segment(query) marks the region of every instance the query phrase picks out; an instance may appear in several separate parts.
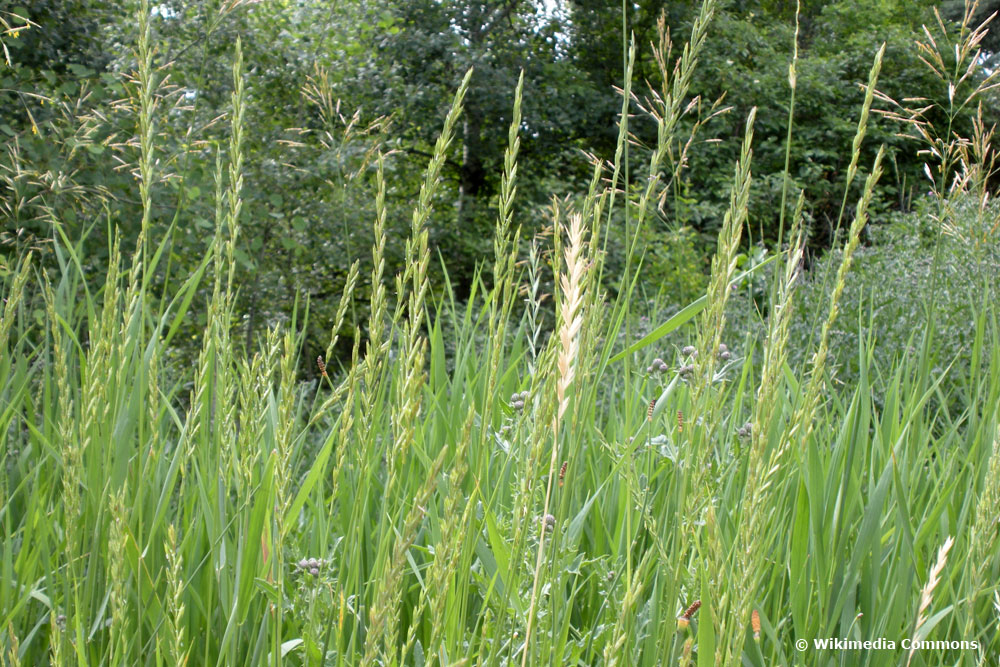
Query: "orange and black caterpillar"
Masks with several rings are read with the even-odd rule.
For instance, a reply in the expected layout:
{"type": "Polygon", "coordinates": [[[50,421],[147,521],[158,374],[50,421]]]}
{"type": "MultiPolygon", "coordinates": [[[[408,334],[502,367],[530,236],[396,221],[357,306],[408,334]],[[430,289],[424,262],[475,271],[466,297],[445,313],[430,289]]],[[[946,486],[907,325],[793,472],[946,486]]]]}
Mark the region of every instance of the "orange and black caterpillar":
{"type": "Polygon", "coordinates": [[[693,602],[677,620],[679,630],[682,630],[688,627],[691,619],[701,606],[701,600],[699,599],[693,602]]]}

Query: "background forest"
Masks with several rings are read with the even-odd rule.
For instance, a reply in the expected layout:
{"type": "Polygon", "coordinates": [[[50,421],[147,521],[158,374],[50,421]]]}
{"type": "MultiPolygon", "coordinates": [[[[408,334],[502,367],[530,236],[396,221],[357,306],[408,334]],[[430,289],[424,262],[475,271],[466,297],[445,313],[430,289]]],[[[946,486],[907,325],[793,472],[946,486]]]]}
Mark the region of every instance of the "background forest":
{"type": "Polygon", "coordinates": [[[991,29],[1000,0],[698,0],[614,2],[592,0],[0,0],[0,665],[820,665],[994,665],[1000,653],[1000,222],[993,137],[1000,110],[1000,32],[991,29]],[[824,645],[829,639],[895,641],[887,651],[824,645]]]}
{"type": "MultiPolygon", "coordinates": [[[[384,155],[387,178],[387,276],[401,267],[409,210],[450,100],[467,69],[474,68],[461,124],[443,167],[439,211],[429,227],[433,275],[446,267],[458,297],[467,296],[481,258],[489,255],[514,88],[522,68],[525,76],[517,212],[526,238],[551,226],[550,199],[577,200],[587,192],[592,160],[614,158],[623,71],[622,8],[614,3],[582,1],[547,3],[519,1],[257,2],[153,2],[156,85],[156,177],[150,223],[156,237],[171,237],[163,274],[187,275],[197,269],[214,226],[215,159],[227,149],[233,44],[241,37],[247,69],[242,240],[236,247],[240,339],[247,346],[270,324],[287,320],[297,300],[311,303],[309,348],[323,348],[350,265],[361,258],[360,278],[337,355],[348,356],[354,329],[366,322],[376,153],[384,155]]],[[[0,5],[7,29],[0,96],[5,220],[0,271],[10,271],[22,248],[38,246],[49,259],[53,224],[73,241],[85,235],[88,276],[104,271],[112,231],[132,248],[143,216],[135,191],[137,160],[134,70],[138,23],[126,4],[96,0],[36,0],[21,13],[16,2],[0,5]]],[[[745,247],[747,265],[760,261],[779,235],[789,95],[787,71],[794,43],[795,6],[786,2],[723,2],[717,6],[674,143],[668,147],[655,211],[638,239],[645,254],[642,287],[667,308],[685,305],[703,291],[746,113],[757,108],[754,174],[745,247]]],[[[873,54],[886,42],[879,89],[891,98],[942,95],[914,42],[924,24],[934,25],[935,1],[802,2],[798,41],[798,84],[786,207],[792,208],[798,191],[806,193],[807,262],[831,245],[843,204],[843,178],[855,129],[854,117],[873,54]]],[[[908,211],[931,189],[923,173],[924,158],[898,122],[873,118],[859,164],[869,165],[879,144],[887,146],[887,172],[875,196],[876,225],[885,225],[889,212],[908,211]]],[[[700,3],[683,1],[628,4],[625,28],[638,44],[633,90],[641,99],[664,84],[651,48],[662,12],[673,35],[687,35],[700,3]]],[[[656,123],[636,108],[624,172],[630,187],[638,187],[656,137],[656,123]]],[[[173,349],[184,359],[196,355],[209,291],[203,285],[173,349]]],[[[606,282],[615,291],[624,272],[625,226],[619,216],[608,240],[606,282]]],[[[959,136],[972,136],[973,104],[952,115],[933,109],[927,121],[952,123],[959,136]]],[[[944,19],[960,20],[964,5],[954,1],[940,6],[944,19]]],[[[986,96],[984,118],[996,115],[996,96],[986,96]]],[[[974,24],[994,11],[987,2],[977,8],[974,24]]],[[[995,39],[983,41],[985,65],[995,39]]]]}

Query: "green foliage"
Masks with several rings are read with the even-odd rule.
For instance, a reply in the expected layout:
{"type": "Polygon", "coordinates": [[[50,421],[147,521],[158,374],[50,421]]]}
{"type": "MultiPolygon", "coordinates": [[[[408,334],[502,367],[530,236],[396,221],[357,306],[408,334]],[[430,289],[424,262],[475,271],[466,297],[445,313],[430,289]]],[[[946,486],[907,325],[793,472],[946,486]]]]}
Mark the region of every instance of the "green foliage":
{"type": "Polygon", "coordinates": [[[647,248],[646,266],[643,272],[645,282],[658,290],[657,302],[661,304],[687,304],[694,300],[704,292],[706,286],[704,278],[704,260],[697,246],[697,237],[691,228],[686,227],[668,231],[651,233],[645,226],[640,233],[645,236],[642,246],[647,248]]]}
{"type": "MultiPolygon", "coordinates": [[[[667,372],[584,364],[557,453],[563,485],[556,485],[550,520],[542,520],[541,496],[533,495],[524,518],[514,512],[524,476],[543,487],[546,472],[529,468],[535,438],[549,433],[545,406],[554,394],[555,373],[548,367],[529,373],[520,322],[510,322],[514,337],[493,338],[474,307],[438,310],[427,336],[428,368],[408,461],[392,492],[384,457],[393,457],[393,415],[405,405],[390,388],[409,372],[404,355],[388,355],[365,399],[349,374],[321,386],[317,406],[280,369],[289,368],[300,337],[285,346],[275,332],[250,360],[231,348],[206,346],[206,376],[187,371],[177,383],[164,381],[159,336],[129,338],[135,324],[112,281],[108,327],[84,315],[102,304],[89,302],[70,266],[55,288],[51,312],[37,324],[14,298],[3,320],[14,324],[0,360],[4,423],[0,429],[3,569],[0,605],[8,622],[4,647],[17,647],[22,664],[43,664],[79,650],[90,664],[131,663],[158,651],[151,664],[212,663],[297,665],[360,661],[373,603],[391,571],[378,565],[376,534],[391,527],[415,537],[402,562],[399,642],[411,646],[403,662],[461,654],[503,664],[520,661],[538,538],[551,525],[534,649],[563,663],[610,664],[614,645],[637,664],[656,664],[729,646],[714,630],[726,615],[715,602],[738,581],[733,565],[721,565],[712,578],[704,565],[714,548],[692,551],[691,541],[717,535],[719,553],[734,552],[744,520],[748,412],[763,401],[779,416],[795,413],[804,376],[786,376],[763,397],[754,392],[761,370],[759,339],[719,365],[713,387],[695,403],[693,370],[678,372],[690,352],[643,351],[637,361],[666,357],[667,372]],[[212,383],[236,382],[240,434],[231,441],[234,415],[212,399],[212,383]],[[686,454],[696,436],[721,464],[695,479],[686,454]],[[65,502],[69,464],[83,481],[76,525],[65,502]],[[484,352],[498,344],[508,348],[491,392],[484,352]],[[440,553],[457,559],[436,587],[428,580],[440,553]],[[291,508],[283,519],[273,513],[283,477],[291,508]],[[696,597],[703,603],[683,630],[676,620],[696,597]],[[468,473],[453,476],[456,448],[466,448],[468,473]],[[439,617],[417,611],[422,596],[447,611],[439,617]],[[96,351],[77,355],[72,340],[88,335],[96,351]],[[88,567],[66,568],[72,554],[86,552],[88,567]],[[397,511],[416,519],[418,530],[408,531],[397,511]],[[285,461],[278,454],[286,436],[291,446],[285,461]],[[193,379],[192,404],[181,399],[193,379]],[[647,396],[658,398],[647,420],[647,396]],[[697,421],[711,408],[715,421],[697,421]]],[[[956,537],[927,614],[937,620],[923,631],[930,641],[962,635],[980,642],[985,656],[997,649],[988,589],[1000,563],[988,500],[1000,394],[1000,347],[992,309],[977,312],[969,355],[985,363],[983,374],[966,367],[959,390],[942,385],[931,360],[909,356],[884,363],[864,345],[855,351],[856,385],[824,384],[825,400],[801,456],[784,458],[755,538],[773,545],[752,570],[765,584],[752,600],[764,628],[757,642],[738,624],[742,657],[751,664],[775,664],[795,654],[794,640],[828,636],[862,639],[910,636],[936,552],[949,536],[956,537]],[[926,399],[939,392],[965,406],[956,414],[926,399]],[[872,381],[885,378],[885,397],[872,401],[872,381]]],[[[587,301],[597,335],[615,337],[618,317],[587,301]]],[[[977,651],[927,649],[917,664],[955,663],[977,651]]],[[[872,665],[898,664],[907,653],[899,649],[870,656],[872,665]]],[[[925,330],[917,346],[938,347],[936,330],[925,330]]],[[[762,435],[780,442],[780,418],[762,435]]],[[[837,660],[843,653],[818,649],[816,660],[837,660]]]]}
{"type": "MultiPolygon", "coordinates": [[[[882,42],[887,42],[879,89],[894,97],[906,97],[918,90],[930,94],[935,79],[918,60],[912,41],[921,24],[934,21],[928,3],[900,2],[876,3],[835,2],[804,6],[801,20],[790,172],[793,190],[805,191],[812,247],[828,248],[833,240],[844,188],[842,177],[856,124],[851,120],[864,94],[858,88],[864,84],[872,58],[882,42]]],[[[737,131],[733,124],[752,107],[758,107],[758,142],[755,148],[755,182],[750,226],[762,240],[773,241],[777,235],[785,157],[789,91],[788,70],[794,42],[794,23],[789,20],[787,5],[775,6],[731,8],[719,15],[703,67],[716,76],[701,77],[695,91],[711,100],[724,93],[735,110],[710,132],[723,139],[737,131]]],[[[896,135],[898,128],[892,122],[872,122],[870,143],[864,147],[859,164],[871,164],[876,146],[885,143],[896,168],[880,190],[878,207],[911,197],[923,165],[914,155],[911,146],[896,135]]],[[[716,150],[695,152],[689,176],[703,194],[694,225],[711,231],[717,229],[731,161],[736,156],[732,142],[723,142],[716,150]]]]}
{"type": "MultiPolygon", "coordinates": [[[[429,152],[452,91],[470,66],[474,71],[460,133],[445,165],[447,197],[457,203],[453,212],[441,215],[431,231],[431,245],[446,258],[451,278],[461,296],[469,292],[477,264],[490,250],[510,109],[508,101],[523,70],[525,95],[519,167],[519,217],[524,229],[539,230],[543,224],[539,211],[553,192],[549,185],[590,175],[574,148],[592,93],[574,63],[562,53],[561,24],[555,17],[546,16],[537,3],[522,0],[485,2],[407,0],[372,4],[368,11],[387,27],[361,36],[367,53],[360,55],[359,65],[344,76],[344,90],[356,104],[370,114],[393,117],[395,147],[400,151],[401,170],[419,169],[429,152]]],[[[411,178],[409,197],[415,195],[411,178]]]]}
{"type": "MultiPolygon", "coordinates": [[[[351,83],[319,50],[368,58],[369,41],[384,33],[425,59],[438,48],[469,59],[488,53],[459,45],[470,5],[420,3],[375,13],[369,5],[345,3],[314,33],[327,3],[268,4],[164,3],[142,1],[134,54],[122,52],[96,78],[132,97],[89,123],[108,152],[74,172],[78,181],[119,164],[120,191],[71,190],[65,203],[36,181],[44,159],[74,159],[70,139],[32,145],[37,157],[8,150],[6,214],[52,226],[42,253],[16,241],[0,279],[0,656],[19,664],[172,665],[481,664],[791,664],[799,642],[821,638],[967,640],[979,647],[846,653],[813,647],[806,662],[882,665],[980,664],[1000,651],[992,587],[1000,570],[1000,332],[997,321],[997,211],[986,196],[990,166],[980,161],[971,196],[930,199],[858,244],[874,202],[883,149],[870,161],[852,112],[820,148],[844,141],[856,151],[815,157],[818,164],[871,164],[841,251],[831,253],[800,288],[804,218],[792,215],[784,248],[767,253],[767,211],[752,215],[756,192],[772,205],[784,184],[775,178],[781,113],[735,115],[736,179],[712,181],[712,158],[686,165],[678,149],[709,106],[672,116],[688,102],[683,83],[702,52],[692,47],[676,69],[657,63],[665,89],[683,92],[631,119],[626,97],[609,166],[597,160],[588,182],[563,184],[545,249],[519,249],[515,193],[552,183],[531,173],[531,140],[531,71],[500,141],[488,129],[486,82],[506,82],[509,61],[477,85],[469,69],[408,90],[426,113],[394,139],[381,114],[347,114],[336,102],[351,83]],[[448,163],[478,141],[501,147],[491,178],[502,184],[491,277],[452,289],[447,268],[434,272],[434,250],[466,248],[489,256],[489,236],[442,240],[474,192],[449,180],[448,163]],[[722,229],[707,280],[702,267],[697,206],[705,202],[722,229]],[[299,370],[337,340],[310,327],[328,321],[351,350],[342,367],[320,360],[310,382],[299,370]],[[740,293],[768,330],[723,336],[740,293]],[[643,276],[657,288],[649,310],[671,316],[633,331],[643,276]],[[664,336],[694,322],[690,346],[672,350],[664,336]],[[754,148],[761,145],[764,189],[753,190],[754,148]],[[402,150],[430,152],[418,177],[402,150]],[[75,208],[104,215],[56,227],[75,208]],[[477,134],[461,119],[463,100],[482,123],[477,134]],[[553,304],[554,325],[541,326],[546,301],[553,304]],[[725,212],[711,201],[714,189],[725,190],[725,212]],[[355,33],[351,21],[378,17],[355,33]],[[851,319],[867,323],[850,337],[851,319]]],[[[808,2],[806,18],[846,30],[859,16],[843,1],[826,10],[808,2]]],[[[742,67],[778,56],[765,31],[742,35],[742,67]]],[[[718,8],[726,39],[753,16],[708,1],[701,7],[698,34],[718,8]]],[[[509,2],[510,20],[497,35],[529,35],[527,6],[509,2]]],[[[764,3],[774,21],[789,16],[782,3],[764,3]]],[[[590,3],[576,3],[601,21],[614,15],[590,3]]],[[[45,131],[81,127],[50,119],[45,131]]],[[[13,137],[35,136],[23,119],[13,137]]]]}
{"type": "MultiPolygon", "coordinates": [[[[974,325],[985,304],[1000,301],[1000,239],[994,222],[1000,212],[994,204],[981,213],[974,198],[967,196],[950,202],[945,220],[936,219],[936,201],[921,200],[913,213],[893,215],[886,223],[871,227],[868,245],[859,249],[843,298],[845,315],[832,341],[831,355],[836,361],[838,381],[853,387],[859,380],[858,348],[871,345],[876,363],[883,368],[928,353],[946,394],[961,396],[969,375],[983,370],[970,368],[977,333],[974,325]],[[931,317],[936,334],[936,346],[928,351],[922,350],[920,333],[931,317]],[[936,294],[934,312],[930,314],[929,294],[936,294]],[[945,234],[944,223],[955,225],[957,231],[945,234]]],[[[801,365],[809,353],[808,341],[813,327],[811,315],[824,301],[823,277],[840,259],[833,252],[815,265],[801,293],[802,305],[793,327],[792,358],[801,365]]]]}
{"type": "MultiPolygon", "coordinates": [[[[524,230],[541,231],[548,223],[543,211],[552,195],[577,201],[588,188],[591,170],[583,152],[608,160],[615,150],[623,53],[621,7],[612,3],[577,0],[554,12],[532,2],[327,2],[248,3],[202,0],[159,3],[152,20],[156,67],[164,67],[154,92],[160,114],[155,127],[158,155],[150,228],[170,241],[152,293],[170,293],[167,270],[183,276],[197,270],[214,222],[215,158],[227,152],[223,128],[231,87],[226,64],[238,34],[253,72],[246,80],[248,98],[244,201],[246,233],[236,247],[240,340],[249,348],[269,324],[286,320],[296,303],[310,305],[308,349],[325,349],[339,294],[355,258],[362,257],[358,295],[373,294],[365,249],[370,247],[375,153],[384,154],[388,178],[386,262],[391,270],[402,265],[408,205],[418,196],[421,170],[458,80],[471,65],[475,68],[463,123],[449,152],[438,197],[441,205],[429,228],[431,252],[442,258],[459,298],[465,298],[490,248],[510,108],[507,102],[522,69],[526,75],[516,218],[524,230]]],[[[0,261],[7,272],[25,248],[45,248],[59,228],[71,239],[88,239],[83,258],[90,284],[99,284],[115,233],[130,247],[137,241],[140,212],[134,192],[136,161],[134,3],[37,1],[0,3],[10,66],[0,71],[0,135],[7,147],[0,157],[0,185],[4,190],[0,261]]],[[[642,232],[639,251],[647,253],[647,294],[666,287],[681,305],[697,286],[723,215],[741,117],[758,107],[749,234],[750,243],[774,241],[783,193],[789,62],[792,50],[794,13],[786,2],[719,3],[688,94],[699,101],[681,117],[673,146],[665,153],[649,213],[657,222],[642,232]]],[[[872,51],[884,40],[887,48],[880,89],[893,99],[922,94],[939,102],[946,92],[919,61],[911,40],[922,22],[936,26],[929,2],[842,2],[803,4],[790,186],[807,194],[806,217],[814,249],[830,246],[843,192],[843,161],[854,127],[852,115],[872,51]]],[[[919,186],[922,164],[894,122],[874,120],[859,163],[870,164],[874,144],[887,143],[892,164],[873,209],[907,208],[919,186]]],[[[667,75],[643,47],[655,41],[663,2],[628,2],[626,23],[640,48],[632,77],[636,101],[645,105],[667,75]]],[[[636,112],[628,128],[635,141],[623,164],[631,189],[639,187],[657,137],[655,118],[636,112]]],[[[195,356],[209,293],[200,286],[172,351],[183,364],[195,356]]],[[[609,242],[607,285],[618,288],[627,245],[623,217],[609,242]]],[[[336,356],[345,362],[356,327],[364,338],[368,303],[361,297],[349,311],[336,356]]],[[[675,38],[688,33],[699,3],[670,2],[664,17],[675,38]]],[[[949,123],[968,137],[971,108],[959,109],[949,123]]],[[[44,250],[39,264],[55,269],[53,253],[44,250]]],[[[430,268],[437,284],[444,278],[435,260],[430,268]]]]}

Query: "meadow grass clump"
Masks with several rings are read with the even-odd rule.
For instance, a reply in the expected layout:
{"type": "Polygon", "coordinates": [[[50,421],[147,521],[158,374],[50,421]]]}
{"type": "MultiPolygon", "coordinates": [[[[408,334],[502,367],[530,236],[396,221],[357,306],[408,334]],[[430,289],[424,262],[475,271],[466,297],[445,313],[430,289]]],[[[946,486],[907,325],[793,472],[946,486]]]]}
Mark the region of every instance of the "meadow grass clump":
{"type": "MultiPolygon", "coordinates": [[[[0,661],[14,665],[535,665],[987,664],[1000,653],[997,519],[1000,514],[1000,331],[995,305],[971,292],[967,345],[947,348],[934,315],[909,338],[916,353],[881,355],[871,327],[846,350],[836,336],[842,321],[857,317],[852,289],[869,250],[861,247],[885,153],[878,151],[820,294],[802,298],[824,280],[803,276],[805,200],[801,197],[773,262],[768,317],[742,339],[729,335],[739,250],[748,216],[755,114],[748,115],[722,230],[704,296],[637,333],[642,233],[655,204],[714,3],[706,0],[679,60],[671,66],[665,29],[655,55],[665,86],[642,105],[626,83],[617,153],[611,165],[596,160],[588,193],[579,203],[554,203],[552,234],[523,245],[516,209],[523,78],[515,90],[496,217],[491,285],[478,277],[467,303],[458,303],[448,286],[433,290],[428,270],[438,191],[470,78],[457,90],[413,208],[404,268],[387,276],[387,155],[377,155],[369,320],[340,370],[330,359],[354,298],[360,264],[352,264],[325,350],[303,350],[309,310],[305,306],[243,348],[233,332],[245,141],[242,122],[247,104],[240,42],[235,44],[230,142],[216,157],[215,227],[200,268],[160,300],[149,292],[167,247],[143,223],[137,247],[126,256],[115,240],[99,290],[85,281],[84,239],[52,238],[59,271],[42,271],[30,253],[4,278],[0,336],[0,661]],[[629,116],[636,108],[650,113],[660,131],[640,188],[624,190],[629,116]],[[171,342],[200,288],[210,294],[198,358],[187,370],[168,366],[171,342]],[[606,291],[604,256],[612,222],[622,207],[628,212],[629,266],[613,299],[606,291]],[[821,638],[896,641],[895,650],[847,652],[812,645],[821,638]],[[298,376],[299,359],[318,357],[319,383],[306,388],[298,376]],[[903,639],[967,643],[914,651],[901,647],[903,639]],[[544,307],[546,271],[554,276],[551,314],[544,307]]],[[[147,213],[155,200],[157,70],[143,1],[138,54],[139,196],[147,213]]],[[[940,230],[957,239],[963,211],[981,227],[993,213],[953,193],[939,193],[940,230]]],[[[866,89],[844,193],[861,171],[858,160],[884,51],[878,50],[866,89]]],[[[990,152],[982,148],[958,153],[974,175],[990,152]]]]}

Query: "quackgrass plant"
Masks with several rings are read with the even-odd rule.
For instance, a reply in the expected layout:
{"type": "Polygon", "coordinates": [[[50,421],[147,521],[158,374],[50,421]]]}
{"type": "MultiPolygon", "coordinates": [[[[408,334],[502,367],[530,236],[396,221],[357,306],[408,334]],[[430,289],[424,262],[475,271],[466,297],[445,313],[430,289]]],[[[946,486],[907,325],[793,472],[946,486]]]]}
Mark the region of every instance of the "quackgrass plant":
{"type": "MultiPolygon", "coordinates": [[[[350,363],[337,371],[330,362],[360,270],[353,265],[324,354],[302,349],[303,311],[242,350],[231,328],[235,318],[234,255],[240,241],[245,73],[238,41],[234,51],[231,142],[216,164],[216,225],[199,270],[166,295],[150,293],[168,241],[151,235],[158,76],[144,0],[137,47],[138,193],[144,209],[137,245],[126,254],[113,239],[103,286],[96,290],[84,280],[83,239],[52,238],[58,272],[42,272],[30,253],[5,280],[0,339],[0,661],[13,665],[833,665],[987,665],[1000,656],[1000,432],[1000,333],[993,304],[977,307],[963,382],[943,386],[933,311],[906,353],[876,362],[872,337],[858,339],[855,383],[838,383],[829,340],[840,317],[865,319],[864,312],[841,312],[840,301],[882,168],[880,150],[853,213],[817,326],[810,362],[800,369],[789,363],[790,327],[803,266],[802,198],[775,262],[765,335],[723,340],[752,179],[753,113],[749,115],[706,294],[636,342],[629,328],[643,256],[636,243],[614,299],[603,290],[603,251],[614,206],[631,206],[632,239],[649,215],[716,2],[706,0],[677,62],[671,67],[668,31],[654,48],[665,84],[646,109],[660,129],[642,188],[620,191],[628,115],[639,102],[625,85],[618,150],[612,163],[595,162],[590,191],[580,207],[555,203],[550,253],[535,238],[523,253],[516,201],[523,78],[515,91],[498,208],[491,285],[477,279],[465,304],[429,284],[429,228],[442,213],[433,208],[470,77],[458,89],[425,173],[393,299],[386,288],[386,156],[372,158],[378,173],[368,336],[357,331],[350,363]],[[167,368],[169,346],[203,281],[210,291],[201,351],[191,370],[167,368]],[[295,377],[300,359],[319,356],[320,384],[309,390],[295,377]],[[540,279],[550,269],[555,277],[555,323],[546,323],[540,279]],[[680,349],[664,342],[672,331],[691,343],[680,349]],[[841,640],[885,645],[844,649],[841,640]]],[[[940,189],[957,161],[977,194],[985,193],[989,135],[982,129],[976,149],[947,151],[931,177],[940,189]]],[[[867,86],[844,190],[853,182],[884,51],[878,50],[867,86]]],[[[979,32],[965,30],[956,52],[972,61],[979,32]]],[[[962,193],[941,191],[941,228],[950,230],[948,198],[962,193]]],[[[978,234],[994,224],[983,206],[978,234]]],[[[626,57],[629,84],[635,45],[626,57]]]]}

